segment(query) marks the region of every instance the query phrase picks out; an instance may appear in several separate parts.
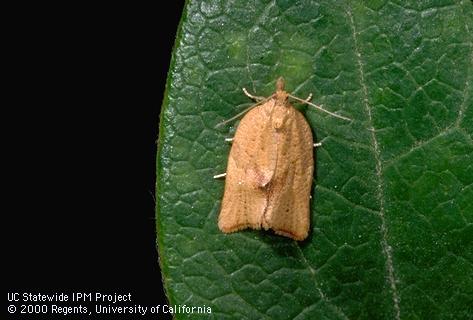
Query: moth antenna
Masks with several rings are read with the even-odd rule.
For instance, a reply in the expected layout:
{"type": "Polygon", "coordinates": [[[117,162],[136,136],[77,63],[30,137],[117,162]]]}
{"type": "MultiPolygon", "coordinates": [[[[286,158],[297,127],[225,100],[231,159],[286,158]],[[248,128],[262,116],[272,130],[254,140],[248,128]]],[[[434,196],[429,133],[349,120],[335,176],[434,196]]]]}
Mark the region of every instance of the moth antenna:
{"type": "Polygon", "coordinates": [[[217,128],[226,124],[238,118],[243,115],[249,111],[253,108],[257,106],[260,103],[257,103],[251,106],[234,116],[217,124],[215,127],[216,128],[217,128]]]}
{"type": "Polygon", "coordinates": [[[229,119],[223,121],[219,123],[214,127],[217,128],[234,120],[240,117],[255,107],[269,100],[275,96],[273,95],[272,95],[252,105],[246,109],[234,116],[229,119]]]}
{"type": "Polygon", "coordinates": [[[259,102],[266,99],[265,97],[260,96],[256,96],[249,93],[246,88],[242,88],[243,91],[245,95],[249,97],[249,98],[254,100],[258,102],[259,102]]]}
{"type": "Polygon", "coordinates": [[[324,109],[325,108],[323,108],[308,101],[308,99],[304,100],[300,98],[294,96],[290,94],[287,95],[290,97],[298,101],[309,105],[319,110],[338,118],[342,119],[346,121],[352,121],[352,119],[342,116],[324,109]]]}

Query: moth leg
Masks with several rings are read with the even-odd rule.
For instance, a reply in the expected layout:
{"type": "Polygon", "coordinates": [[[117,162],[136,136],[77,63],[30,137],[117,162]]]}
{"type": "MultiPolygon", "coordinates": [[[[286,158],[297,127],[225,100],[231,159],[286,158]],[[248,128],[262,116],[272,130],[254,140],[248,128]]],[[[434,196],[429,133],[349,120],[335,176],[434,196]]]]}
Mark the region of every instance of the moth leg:
{"type": "Polygon", "coordinates": [[[216,179],[222,178],[226,177],[226,173],[221,173],[223,174],[214,175],[213,178],[216,179]]]}
{"type": "Polygon", "coordinates": [[[268,98],[265,97],[257,96],[255,96],[249,93],[246,89],[247,88],[242,88],[243,91],[245,95],[249,97],[249,98],[254,100],[258,102],[260,102],[268,98]]]}
{"type": "Polygon", "coordinates": [[[316,148],[322,146],[322,142],[317,142],[319,143],[315,143],[313,144],[314,148],[316,148]]]}
{"type": "Polygon", "coordinates": [[[228,142],[233,142],[234,138],[225,138],[225,141],[228,142]]]}

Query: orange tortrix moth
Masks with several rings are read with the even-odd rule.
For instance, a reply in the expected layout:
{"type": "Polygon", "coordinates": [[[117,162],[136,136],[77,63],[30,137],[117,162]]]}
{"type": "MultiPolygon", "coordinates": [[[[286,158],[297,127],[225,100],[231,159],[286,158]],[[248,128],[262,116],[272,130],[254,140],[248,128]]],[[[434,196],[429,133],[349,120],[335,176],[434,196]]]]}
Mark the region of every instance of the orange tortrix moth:
{"type": "MultiPolygon", "coordinates": [[[[214,176],[214,178],[226,177],[225,188],[218,225],[222,232],[229,233],[247,228],[272,230],[277,234],[301,241],[308,237],[310,222],[310,196],[314,169],[313,148],[322,144],[314,144],[311,129],[304,116],[289,103],[289,98],[305,103],[341,119],[351,120],[326,110],[309,102],[311,96],[305,100],[296,97],[284,91],[284,81],[281,76],[276,82],[276,92],[267,98],[252,96],[243,88],[245,94],[258,102],[243,112],[248,112],[239,123],[234,139],[225,139],[232,142],[226,173],[214,176]]],[[[235,117],[224,122],[226,123],[241,115],[235,117]]]]}

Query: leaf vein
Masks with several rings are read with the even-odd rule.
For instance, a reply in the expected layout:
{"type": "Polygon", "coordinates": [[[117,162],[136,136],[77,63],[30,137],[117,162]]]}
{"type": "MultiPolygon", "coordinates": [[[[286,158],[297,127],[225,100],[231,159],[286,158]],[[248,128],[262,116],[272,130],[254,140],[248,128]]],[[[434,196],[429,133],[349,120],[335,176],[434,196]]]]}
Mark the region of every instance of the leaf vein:
{"type": "Polygon", "coordinates": [[[437,134],[429,139],[416,142],[415,145],[406,152],[397,156],[391,160],[387,162],[385,162],[385,168],[387,168],[391,166],[415,151],[421,149],[427,145],[440,138],[451,133],[456,129],[448,126],[447,128],[441,131],[437,134]]]}
{"type": "Polygon", "coordinates": [[[375,210],[354,202],[348,199],[342,194],[341,193],[329,188],[328,188],[320,184],[315,187],[321,191],[324,191],[335,195],[348,204],[354,208],[359,208],[368,212],[373,213],[379,215],[379,211],[375,210]]]}
{"type": "Polygon", "coordinates": [[[298,245],[296,241],[292,242],[296,248],[297,248],[304,263],[308,268],[311,275],[314,280],[315,287],[318,292],[320,296],[322,301],[323,301],[339,316],[343,319],[348,320],[350,319],[345,315],[345,314],[342,309],[332,303],[326,296],[320,287],[316,278],[316,271],[308,261],[303,253],[301,249],[298,245]]]}
{"type": "MultiPolygon", "coordinates": [[[[470,73],[471,73],[473,64],[473,43],[470,43],[470,62],[468,65],[468,70],[466,79],[463,92],[463,100],[461,105],[460,106],[457,118],[455,122],[456,127],[460,127],[466,108],[467,102],[469,98],[469,94],[471,90],[469,90],[470,86],[469,72],[470,73]]],[[[468,25],[465,20],[465,28],[467,32],[467,34],[471,34],[468,25]]]]}

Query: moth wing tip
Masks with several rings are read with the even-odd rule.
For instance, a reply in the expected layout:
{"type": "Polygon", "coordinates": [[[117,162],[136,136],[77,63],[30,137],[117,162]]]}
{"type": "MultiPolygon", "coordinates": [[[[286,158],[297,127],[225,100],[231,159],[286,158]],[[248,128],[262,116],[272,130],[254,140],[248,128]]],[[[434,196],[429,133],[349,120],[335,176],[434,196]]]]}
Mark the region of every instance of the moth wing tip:
{"type": "Polygon", "coordinates": [[[224,233],[232,233],[245,229],[249,228],[258,230],[262,227],[258,225],[254,225],[247,222],[245,223],[228,223],[224,222],[221,220],[219,220],[218,225],[219,229],[224,233]]]}
{"type": "Polygon", "coordinates": [[[306,239],[308,235],[308,233],[307,231],[300,233],[302,232],[292,232],[285,230],[274,230],[274,232],[278,235],[284,236],[292,239],[298,241],[302,241],[306,239]]]}

